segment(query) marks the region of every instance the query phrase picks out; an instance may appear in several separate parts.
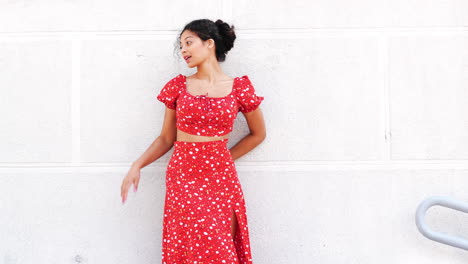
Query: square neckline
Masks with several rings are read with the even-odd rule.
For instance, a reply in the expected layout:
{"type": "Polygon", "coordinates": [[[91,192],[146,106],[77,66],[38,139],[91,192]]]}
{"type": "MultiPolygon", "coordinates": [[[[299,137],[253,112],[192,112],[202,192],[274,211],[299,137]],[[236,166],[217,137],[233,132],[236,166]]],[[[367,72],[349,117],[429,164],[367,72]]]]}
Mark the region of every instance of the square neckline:
{"type": "Polygon", "coordinates": [[[228,95],[221,97],[213,97],[200,94],[201,95],[194,95],[188,92],[187,85],[187,76],[180,74],[183,76],[184,80],[184,92],[191,97],[196,98],[202,97],[212,99],[221,99],[229,97],[235,92],[235,87],[236,81],[238,77],[234,77],[234,78],[231,91],[228,95]]]}

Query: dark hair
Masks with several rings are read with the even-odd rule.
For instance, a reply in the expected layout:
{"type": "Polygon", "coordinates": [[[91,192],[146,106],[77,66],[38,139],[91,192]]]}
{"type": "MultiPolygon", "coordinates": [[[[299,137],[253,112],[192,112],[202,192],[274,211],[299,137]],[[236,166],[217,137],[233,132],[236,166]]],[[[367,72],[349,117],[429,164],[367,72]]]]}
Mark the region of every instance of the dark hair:
{"type": "Polygon", "coordinates": [[[208,19],[200,19],[192,21],[185,26],[177,38],[176,46],[178,51],[180,47],[180,38],[182,34],[186,29],[194,33],[201,39],[204,41],[209,39],[213,39],[215,43],[215,52],[217,61],[221,62],[225,61],[226,55],[233,47],[236,36],[234,29],[234,25],[231,26],[225,22],[219,19],[214,22],[208,19]]]}

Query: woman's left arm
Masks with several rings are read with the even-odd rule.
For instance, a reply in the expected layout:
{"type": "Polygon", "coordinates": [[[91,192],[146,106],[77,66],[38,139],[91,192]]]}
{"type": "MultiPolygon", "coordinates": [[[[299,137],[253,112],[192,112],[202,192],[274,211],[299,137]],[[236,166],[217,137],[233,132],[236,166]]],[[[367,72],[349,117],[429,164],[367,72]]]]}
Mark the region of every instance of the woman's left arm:
{"type": "Polygon", "coordinates": [[[262,111],[261,111],[260,107],[256,107],[258,108],[249,112],[243,113],[246,119],[250,132],[248,135],[243,138],[236,144],[230,149],[231,155],[234,161],[250,151],[262,142],[266,137],[266,131],[265,124],[262,111]]]}

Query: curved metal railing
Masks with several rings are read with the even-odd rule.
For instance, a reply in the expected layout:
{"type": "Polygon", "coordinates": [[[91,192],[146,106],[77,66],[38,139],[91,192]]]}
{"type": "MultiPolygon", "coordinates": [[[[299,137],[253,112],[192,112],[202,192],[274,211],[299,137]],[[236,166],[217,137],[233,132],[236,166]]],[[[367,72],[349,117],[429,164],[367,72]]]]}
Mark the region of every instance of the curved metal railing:
{"type": "Polygon", "coordinates": [[[428,228],[428,227],[424,221],[425,214],[430,207],[437,205],[468,213],[468,203],[458,200],[452,198],[447,196],[434,196],[426,199],[422,202],[419,205],[416,212],[416,224],[420,232],[426,237],[437,242],[463,249],[468,251],[468,239],[456,236],[454,236],[434,231],[428,228]]]}

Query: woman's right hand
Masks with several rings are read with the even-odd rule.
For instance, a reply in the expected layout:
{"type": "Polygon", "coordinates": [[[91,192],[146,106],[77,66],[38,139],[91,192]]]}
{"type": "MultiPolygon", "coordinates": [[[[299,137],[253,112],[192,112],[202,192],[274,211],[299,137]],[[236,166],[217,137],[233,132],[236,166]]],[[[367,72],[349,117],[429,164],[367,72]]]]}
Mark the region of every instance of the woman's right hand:
{"type": "Polygon", "coordinates": [[[134,192],[136,192],[137,191],[140,178],[140,170],[141,169],[136,166],[132,165],[132,166],[124,179],[123,179],[121,187],[121,192],[122,202],[123,204],[127,200],[128,190],[133,183],[134,187],[134,192]]]}

